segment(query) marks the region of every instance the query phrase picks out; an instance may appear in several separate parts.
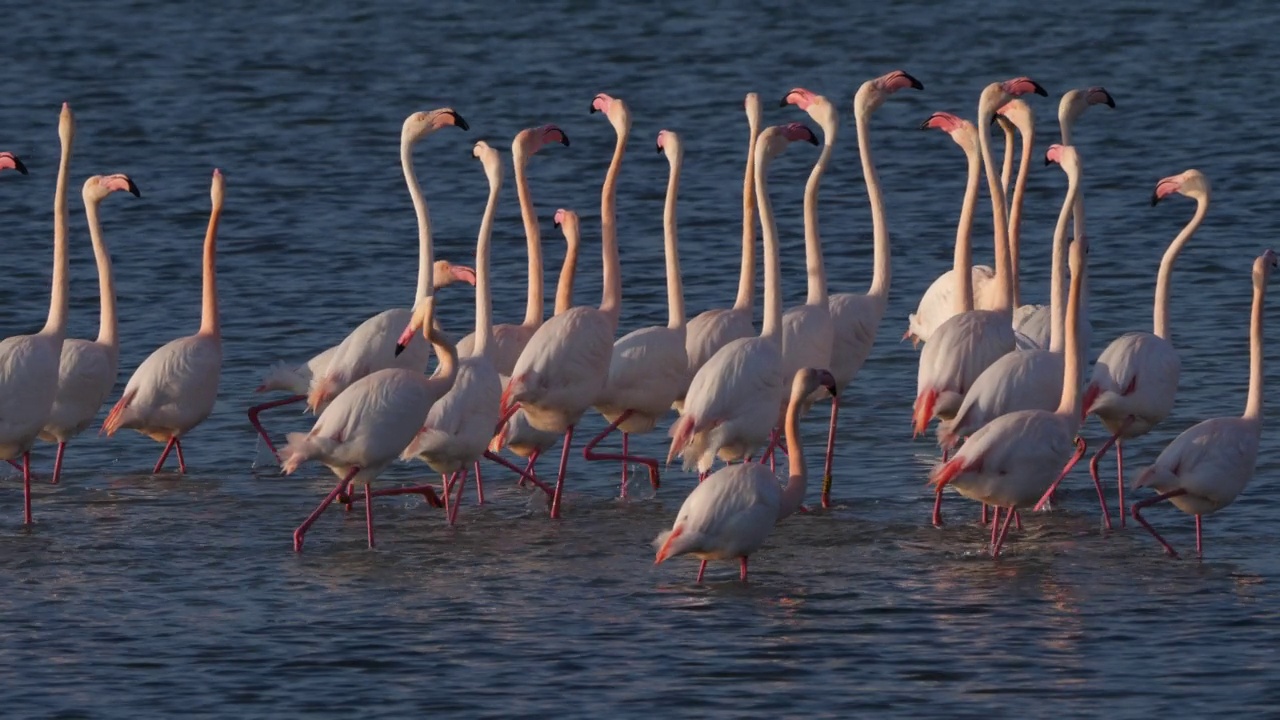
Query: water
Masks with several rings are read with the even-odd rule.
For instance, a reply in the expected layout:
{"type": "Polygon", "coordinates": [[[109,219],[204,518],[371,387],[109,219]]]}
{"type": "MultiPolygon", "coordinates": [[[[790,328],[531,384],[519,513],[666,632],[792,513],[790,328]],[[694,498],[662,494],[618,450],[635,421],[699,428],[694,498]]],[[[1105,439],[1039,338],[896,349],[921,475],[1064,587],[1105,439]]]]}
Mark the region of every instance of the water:
{"type": "MultiPolygon", "coordinates": [[[[971,116],[982,85],[1022,73],[1038,79],[1053,97],[1035,100],[1041,149],[1056,132],[1056,100],[1068,87],[1105,84],[1120,106],[1091,109],[1077,126],[1090,225],[1095,351],[1124,330],[1149,328],[1155,263],[1193,208],[1181,197],[1147,207],[1156,179],[1198,166],[1215,184],[1210,217],[1176,268],[1172,317],[1184,370],[1175,414],[1127,454],[1136,469],[1199,418],[1241,412],[1247,381],[1248,269],[1270,238],[1270,179],[1280,89],[1256,75],[1275,61],[1276,16],[1265,2],[1202,2],[1174,13],[1094,1],[1037,9],[1010,2],[855,4],[804,9],[777,2],[629,8],[601,2],[363,3],[360,10],[309,4],[47,3],[8,14],[7,84],[0,100],[0,146],[20,154],[33,173],[0,181],[6,276],[0,287],[0,330],[6,335],[38,329],[47,308],[49,205],[56,168],[58,103],[70,100],[79,124],[73,163],[73,335],[95,334],[97,287],[76,191],[88,174],[128,171],[144,197],[113,196],[102,205],[103,228],[117,264],[123,344],[120,385],[150,350],[198,326],[199,260],[212,166],[227,173],[227,201],[218,257],[226,356],[216,411],[186,442],[189,476],[147,475],[159,446],[135,434],[74,441],[63,485],[36,487],[34,528],[21,527],[18,483],[8,477],[0,533],[6,704],[12,715],[74,717],[321,714],[519,716],[684,715],[708,717],[977,714],[1179,716],[1259,711],[1280,701],[1272,649],[1278,636],[1274,514],[1276,433],[1266,432],[1256,480],[1232,508],[1206,520],[1207,560],[1168,562],[1142,531],[1101,532],[1084,472],[1068,479],[1064,512],[1031,518],[998,563],[985,557],[976,508],[953,500],[947,529],[929,528],[925,478],[934,450],[907,438],[917,354],[897,340],[924,287],[948,265],[963,180],[962,156],[942,134],[914,129],[935,109],[971,116]],[[520,127],[555,121],[574,142],[535,157],[530,173],[550,268],[558,267],[564,244],[549,219],[557,206],[577,208],[587,232],[577,300],[598,298],[598,195],[614,137],[608,123],[586,111],[597,91],[627,99],[635,122],[618,198],[624,270],[623,331],[665,320],[660,209],[668,163],[651,150],[659,128],[680,130],[687,149],[679,221],[689,310],[727,305],[735,289],[745,91],[761,92],[768,124],[807,119],[775,101],[797,84],[837,99],[845,120],[820,207],[832,290],[864,290],[870,278],[870,228],[848,101],[861,81],[899,67],[923,80],[925,92],[901,91],[874,116],[873,135],[895,246],[892,299],[875,350],[850,394],[839,445],[834,510],[788,519],[754,560],[751,584],[738,584],[735,566],[714,566],[699,587],[690,561],[653,568],[650,540],[671,521],[694,479],[672,469],[654,498],[638,477],[631,502],[616,501],[616,467],[572,463],[563,522],[548,521],[544,503],[489,469],[485,507],[467,503],[454,530],[412,497],[378,501],[379,550],[366,550],[361,516],[332,511],[311,530],[306,554],[291,553],[289,534],[334,481],[319,466],[279,479],[243,415],[262,372],[277,359],[305,360],[374,312],[410,303],[416,265],[414,220],[396,160],[399,127],[408,112],[452,104],[473,126],[432,136],[416,153],[441,256],[468,262],[486,189],[469,149],[480,138],[506,149],[520,127]]],[[[1028,186],[1024,298],[1047,298],[1048,241],[1065,182],[1060,170],[1034,165],[1028,186]]],[[[783,235],[787,304],[803,298],[800,186],[816,151],[796,146],[775,164],[772,184],[783,235]]],[[[498,320],[523,316],[523,236],[509,176],[494,241],[498,320]]],[[[471,293],[454,287],[442,293],[443,319],[457,336],[471,324],[471,293]]],[[[1153,508],[1149,517],[1182,550],[1193,542],[1189,517],[1153,508]]],[[[384,477],[392,485],[422,478],[425,466],[398,465],[384,477]]],[[[977,261],[989,263],[989,220],[979,212],[977,261]]],[[[308,419],[275,414],[277,431],[306,429],[308,419]]],[[[645,453],[666,450],[658,432],[632,444],[645,453]]],[[[806,425],[816,447],[825,406],[806,425]]]]}

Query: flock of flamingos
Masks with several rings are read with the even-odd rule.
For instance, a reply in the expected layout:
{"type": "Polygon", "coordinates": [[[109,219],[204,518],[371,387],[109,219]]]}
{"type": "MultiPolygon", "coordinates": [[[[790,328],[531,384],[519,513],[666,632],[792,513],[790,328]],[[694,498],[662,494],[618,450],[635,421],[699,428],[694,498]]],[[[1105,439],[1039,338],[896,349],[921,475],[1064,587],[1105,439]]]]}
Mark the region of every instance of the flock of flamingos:
{"type": "MultiPolygon", "coordinates": [[[[434,259],[427,207],[413,168],[414,145],[442,128],[469,126],[452,108],[410,114],[403,125],[399,154],[419,225],[419,274],[413,307],[391,309],[365,320],[340,343],[300,365],[276,365],[257,390],[290,392],[290,396],[250,408],[249,419],[290,474],[312,459],[330,468],[340,481],[294,533],[294,550],[301,550],[306,531],[331,503],[365,503],[368,543],[374,546],[373,497],[421,493],[454,523],[471,467],[481,503],[480,460],[499,462],[548,495],[551,517],[558,517],[575,425],[593,407],[611,423],[583,448],[587,460],[623,463],[621,494],[626,495],[628,464],[644,465],[657,489],[660,460],[630,455],[628,436],[651,431],[675,407],[669,456],[701,474],[670,529],[658,536],[656,562],[684,554],[706,561],[740,559],[741,574],[776,522],[802,508],[808,479],[798,421],[814,402],[832,402],[821,501],[828,505],[840,393],[857,375],[876,339],[890,286],[890,240],[870,142],[870,115],[897,91],[924,86],[897,70],[863,84],[853,99],[858,144],[874,228],[874,272],[868,293],[828,293],[817,221],[817,191],[837,138],[838,111],[827,98],[797,87],[780,104],[797,106],[821,129],[821,152],[805,187],[804,214],[808,291],[806,303],[783,311],[781,304],[778,236],[767,184],[770,162],[795,141],[819,145],[819,136],[799,121],[761,129],[761,102],[753,92],[745,104],[750,131],[744,187],[741,277],[736,302],[686,320],[677,247],[676,202],[683,154],[679,134],[663,129],[655,142],[671,164],[664,216],[669,323],[617,336],[622,298],[615,215],[616,183],[630,131],[630,113],[623,100],[599,93],[591,103],[616,129],[617,142],[601,193],[603,297],[599,307],[571,305],[580,228],[577,214],[562,208],[554,216],[569,245],[551,318],[544,320],[539,226],[524,173],[530,157],[546,145],[570,141],[554,124],[522,130],[511,143],[515,178],[528,245],[529,307],[522,323],[493,324],[489,272],[490,237],[504,172],[499,152],[482,141],[473,146],[491,188],[479,228],[474,269],[434,259]],[[475,331],[454,345],[436,322],[435,289],[458,280],[476,285],[475,331]],[[319,417],[309,433],[291,433],[278,453],[258,415],[268,408],[302,402],[319,417]],[[439,493],[432,485],[373,490],[373,482],[393,461],[420,458],[444,477],[439,493]],[[762,328],[753,327],[757,215],[762,235],[765,297],[762,328]],[[538,455],[563,440],[555,484],[534,472],[538,455]],[[784,485],[773,471],[775,453],[786,453],[789,475],[784,485]],[[621,453],[596,450],[616,430],[621,453]],[[504,447],[528,460],[522,468],[498,454],[504,447]],[[434,374],[425,374],[433,351],[438,360],[434,374]]],[[[1033,141],[1033,113],[1021,95],[1047,95],[1041,85],[1023,77],[987,85],[979,99],[976,123],[939,111],[921,125],[946,132],[967,156],[968,172],[952,268],[933,283],[910,318],[906,337],[922,344],[913,422],[918,435],[937,417],[943,457],[929,477],[937,492],[932,521],[940,525],[943,487],[980,502],[984,524],[992,507],[990,553],[996,557],[1021,509],[1047,507],[1058,484],[1086,451],[1078,434],[1086,416],[1096,415],[1111,435],[1089,463],[1106,527],[1112,522],[1097,470],[1101,455],[1115,445],[1121,525],[1130,513],[1173,555],[1177,554],[1140,514],[1143,508],[1165,500],[1195,517],[1198,555],[1202,517],[1231,504],[1254,473],[1261,427],[1263,299],[1277,256],[1269,249],[1254,262],[1249,390],[1243,416],[1208,419],[1180,434],[1133,483],[1158,492],[1125,508],[1122,446],[1160,423],[1173,408],[1181,365],[1169,335],[1168,304],[1172,263],[1207,214],[1210,182],[1196,169],[1159,180],[1151,203],[1176,193],[1197,201],[1194,216],[1169,246],[1159,266],[1152,332],[1127,332],[1106,346],[1086,384],[1081,377],[1090,337],[1086,298],[1088,250],[1080,185],[1082,160],[1070,137],[1073,122],[1092,104],[1116,105],[1102,87],[1069,91],[1058,106],[1061,138],[1043,157],[1063,169],[1068,184],[1054,234],[1050,303],[1021,305],[1017,269],[1023,195],[1033,141]],[[994,219],[995,269],[972,265],[970,234],[984,168],[994,219]],[[993,158],[989,128],[998,121],[1007,137],[1003,168],[993,158]],[[1021,165],[1010,195],[1016,132],[1022,135],[1021,165]]],[[[58,443],[52,478],[57,483],[67,442],[89,426],[116,385],[119,347],[111,266],[98,219],[99,203],[114,191],[140,192],[127,175],[91,176],[82,190],[101,286],[101,327],[97,341],[68,338],[67,186],[74,122],[65,104],[58,125],[62,148],[55,199],[53,286],[48,322],[40,332],[0,342],[0,455],[23,471],[25,521],[31,523],[30,453],[37,439],[58,443]]],[[[222,357],[215,273],[215,247],[225,179],[213,170],[210,219],[204,242],[202,317],[198,332],[162,345],[139,365],[101,426],[106,435],[131,428],[165,444],[155,473],[174,449],[183,472],[182,438],[211,414],[222,357]]],[[[0,169],[27,170],[12,153],[0,153],[0,169]]]]}

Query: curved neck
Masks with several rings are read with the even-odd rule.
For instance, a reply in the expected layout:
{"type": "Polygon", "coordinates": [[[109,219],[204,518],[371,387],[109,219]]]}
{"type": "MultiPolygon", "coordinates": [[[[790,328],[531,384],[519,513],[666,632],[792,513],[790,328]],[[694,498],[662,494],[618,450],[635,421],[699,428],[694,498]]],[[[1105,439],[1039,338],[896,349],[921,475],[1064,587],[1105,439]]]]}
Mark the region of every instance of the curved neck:
{"type": "Polygon", "coordinates": [[[98,275],[100,292],[100,327],[97,342],[118,350],[118,326],[116,310],[116,300],[112,264],[109,252],[102,238],[98,213],[100,199],[85,198],[85,214],[93,248],[98,275]]]}
{"type": "Polygon", "coordinates": [[[217,203],[212,207],[203,248],[203,282],[202,317],[199,334],[211,336],[216,338],[220,337],[220,325],[216,276],[216,242],[219,223],[222,210],[221,204],[217,203]]]}
{"type": "Polygon", "coordinates": [[[568,243],[559,278],[555,299],[554,314],[559,315],[573,306],[573,295],[576,267],[579,251],[579,244],[576,240],[568,243]]]}
{"type": "Polygon", "coordinates": [[[517,193],[527,242],[528,278],[526,313],[523,325],[529,327],[539,327],[543,320],[544,308],[543,263],[539,224],[528,186],[527,174],[528,156],[518,142],[513,148],[513,161],[517,193]]]}
{"type": "Polygon", "coordinates": [[[1250,347],[1250,377],[1248,394],[1244,417],[1248,419],[1261,420],[1263,405],[1263,346],[1265,279],[1260,282],[1255,281],[1251,318],[1250,347]]]}
{"type": "Polygon", "coordinates": [[[1063,389],[1057,413],[1065,416],[1078,427],[1080,420],[1081,403],[1079,390],[1081,382],[1080,369],[1081,365],[1079,316],[1082,284],[1086,270],[1087,260],[1081,266],[1078,273],[1074,273],[1071,279],[1066,315],[1066,336],[1064,362],[1063,389]]]}
{"type": "Polygon", "coordinates": [[[46,324],[42,330],[43,334],[52,335],[60,339],[65,337],[69,298],[68,215],[67,191],[72,140],[72,136],[69,132],[61,145],[61,153],[55,190],[54,209],[54,252],[50,306],[46,324]]]}
{"type": "Polygon", "coordinates": [[[676,205],[681,169],[681,162],[677,157],[671,164],[664,213],[664,246],[669,314],[668,328],[681,330],[685,325],[685,311],[683,297],[681,271],[678,251],[676,205]]]}
{"type": "Polygon", "coordinates": [[[754,168],[757,200],[763,239],[764,289],[764,311],[761,336],[781,342],[781,319],[782,315],[780,289],[781,284],[776,222],[768,192],[767,173],[771,158],[757,150],[754,168]]]}
{"type": "Polygon", "coordinates": [[[971,269],[972,259],[971,234],[974,216],[976,209],[981,178],[981,160],[976,150],[971,148],[966,151],[968,163],[966,189],[962,204],[962,210],[958,224],[955,247],[953,273],[955,275],[956,291],[953,299],[955,312],[960,313],[972,311],[974,307],[973,289],[971,269]]]}
{"type": "Polygon", "coordinates": [[[742,251],[738,291],[734,306],[734,310],[749,310],[753,307],[755,283],[756,204],[754,180],[755,141],[758,135],[758,124],[752,120],[749,124],[749,144],[743,186],[743,212],[742,251]]]}
{"type": "Polygon", "coordinates": [[[502,182],[500,177],[491,181],[489,195],[482,219],[476,248],[475,267],[476,275],[475,294],[475,332],[476,340],[474,350],[475,356],[488,357],[493,340],[492,333],[492,306],[490,284],[490,251],[492,228],[502,182]]]}
{"type": "Polygon", "coordinates": [[[1010,270],[1010,282],[1012,290],[1012,307],[1020,306],[1020,235],[1023,205],[1034,142],[1034,126],[1021,129],[1023,139],[1018,173],[1014,186],[1013,195],[1009,205],[1009,229],[1008,233],[1010,270]]]}
{"type": "Polygon", "coordinates": [[[1005,194],[1001,188],[989,141],[990,127],[994,109],[989,101],[980,103],[977,124],[979,144],[986,173],[992,205],[994,231],[995,279],[998,295],[992,309],[1011,312],[1012,295],[1008,240],[1008,223],[1005,194]]]}
{"type": "Polygon", "coordinates": [[[1153,319],[1153,333],[1167,340],[1171,340],[1168,319],[1169,297],[1169,284],[1174,263],[1183,247],[1196,231],[1206,215],[1209,204],[1208,193],[1196,193],[1197,208],[1194,215],[1172,242],[1164,254],[1159,267],[1156,286],[1153,319]]]}
{"type": "Polygon", "coordinates": [[[434,379],[443,379],[451,384],[456,378],[458,360],[455,346],[444,333],[439,330],[433,322],[428,336],[437,357],[437,366],[435,371],[430,377],[434,379]]]}
{"type": "Polygon", "coordinates": [[[611,316],[616,326],[621,304],[621,282],[616,229],[616,194],[617,178],[625,151],[629,130],[625,125],[618,131],[614,154],[602,188],[601,203],[602,258],[603,272],[601,311],[611,316]]]}
{"type": "Polygon", "coordinates": [[[828,298],[817,208],[820,183],[832,153],[837,133],[836,123],[823,123],[824,141],[823,147],[806,183],[804,198],[804,228],[806,252],[807,284],[807,295],[806,304],[827,306],[828,298]]]}
{"type": "MultiPolygon", "coordinates": [[[[1061,138],[1061,144],[1066,145],[1071,145],[1071,135],[1076,117],[1074,113],[1068,112],[1064,114],[1060,108],[1059,115],[1059,119],[1061,138]]],[[[1084,221],[1081,207],[1078,207],[1073,210],[1073,239],[1080,239],[1084,233],[1084,221]]]]}
{"type": "Polygon", "coordinates": [[[1005,125],[1001,125],[1005,138],[1005,150],[1004,154],[1001,175],[1001,189],[1008,195],[1012,176],[1015,153],[1015,129],[1010,125],[1005,125]]]}
{"type": "Polygon", "coordinates": [[[783,489],[777,517],[779,520],[792,514],[802,505],[807,486],[807,471],[800,434],[799,422],[804,396],[793,395],[787,407],[784,430],[789,462],[789,475],[787,483],[783,489]]]}
{"type": "Polygon", "coordinates": [[[1078,167],[1067,171],[1068,185],[1067,192],[1054,230],[1050,302],[1050,314],[1051,320],[1049,352],[1063,352],[1065,341],[1066,308],[1069,301],[1067,285],[1067,259],[1068,247],[1067,234],[1068,224],[1075,207],[1079,204],[1080,193],[1079,178],[1080,174],[1078,167]]]}
{"type": "Polygon", "coordinates": [[[860,158],[871,211],[873,230],[873,273],[868,295],[883,299],[887,298],[891,280],[891,263],[890,240],[885,214],[882,190],[871,151],[869,128],[871,111],[863,104],[858,107],[855,113],[855,121],[860,158]]]}
{"type": "Polygon", "coordinates": [[[412,155],[413,143],[402,139],[400,152],[402,169],[407,186],[412,199],[417,220],[419,243],[419,263],[417,289],[413,304],[415,307],[422,298],[433,295],[433,267],[431,227],[427,206],[415,174],[412,155]]]}

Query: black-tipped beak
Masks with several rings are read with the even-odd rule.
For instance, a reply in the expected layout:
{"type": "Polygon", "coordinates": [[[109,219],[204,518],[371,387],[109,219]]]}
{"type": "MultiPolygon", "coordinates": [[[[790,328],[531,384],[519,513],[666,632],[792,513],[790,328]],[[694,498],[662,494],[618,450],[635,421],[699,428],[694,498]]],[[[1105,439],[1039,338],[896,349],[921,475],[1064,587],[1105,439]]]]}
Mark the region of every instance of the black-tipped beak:
{"type": "Polygon", "coordinates": [[[908,79],[910,83],[910,87],[917,90],[923,90],[924,88],[923,84],[917,79],[913,76],[909,74],[904,72],[903,75],[908,79]]]}
{"type": "Polygon", "coordinates": [[[926,130],[930,129],[930,124],[932,120],[932,116],[931,118],[927,119],[920,124],[919,127],[920,130],[926,130]]]}
{"type": "Polygon", "coordinates": [[[561,144],[564,146],[570,146],[570,141],[567,135],[561,130],[562,139],[561,137],[561,144]]]}
{"type": "Polygon", "coordinates": [[[469,125],[461,115],[454,111],[449,111],[450,115],[454,118],[454,124],[461,129],[465,131],[469,131],[469,125]]]}
{"type": "Polygon", "coordinates": [[[1150,203],[1152,207],[1156,206],[1160,202],[1161,198],[1157,193],[1153,192],[1151,199],[1151,203],[1150,203]]]}
{"type": "Polygon", "coordinates": [[[1032,84],[1034,89],[1034,93],[1041,96],[1048,96],[1047,92],[1038,82],[1032,81],[1032,84]]]}
{"type": "Polygon", "coordinates": [[[658,154],[662,154],[663,152],[663,148],[661,144],[656,144],[656,149],[658,154]]]}
{"type": "Polygon", "coordinates": [[[561,228],[561,223],[558,221],[553,220],[553,227],[557,228],[561,228]]]}
{"type": "Polygon", "coordinates": [[[789,105],[787,99],[791,93],[789,93],[781,99],[779,103],[779,107],[785,107],[789,105]]]}
{"type": "Polygon", "coordinates": [[[141,197],[140,191],[132,179],[128,179],[128,191],[136,197],[141,197]]]}
{"type": "Polygon", "coordinates": [[[29,174],[27,168],[17,156],[11,156],[11,158],[15,164],[15,168],[20,174],[27,175],[29,174]]]}
{"type": "Polygon", "coordinates": [[[589,113],[593,114],[599,111],[598,110],[595,106],[593,100],[593,103],[590,108],[589,113]]]}
{"type": "Polygon", "coordinates": [[[812,145],[816,146],[820,144],[815,133],[810,132],[808,140],[812,145]]]}
{"type": "Polygon", "coordinates": [[[1113,109],[1116,108],[1116,104],[1113,98],[1109,93],[1105,93],[1106,98],[1104,102],[1108,107],[1113,109]]]}
{"type": "Polygon", "coordinates": [[[395,356],[399,356],[407,347],[406,345],[401,343],[397,343],[395,347],[395,356]]]}
{"type": "Polygon", "coordinates": [[[1047,166],[1053,164],[1053,162],[1048,155],[1046,155],[1044,161],[1044,165],[1047,166]]]}

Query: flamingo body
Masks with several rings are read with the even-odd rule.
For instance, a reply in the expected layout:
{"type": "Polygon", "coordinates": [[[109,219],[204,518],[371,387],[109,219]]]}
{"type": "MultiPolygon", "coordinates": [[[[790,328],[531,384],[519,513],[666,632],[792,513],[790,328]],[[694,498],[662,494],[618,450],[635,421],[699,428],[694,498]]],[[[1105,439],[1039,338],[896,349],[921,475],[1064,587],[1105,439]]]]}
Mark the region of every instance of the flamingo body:
{"type": "MultiPolygon", "coordinates": [[[[928,342],[939,326],[956,314],[956,282],[953,268],[937,277],[922,296],[915,313],[908,316],[908,330],[906,336],[916,342],[928,342]]],[[[971,275],[975,309],[990,310],[995,309],[999,295],[995,290],[995,271],[986,265],[973,265],[971,269],[971,275]]]]}
{"type": "Polygon", "coordinates": [[[1141,472],[1134,487],[1150,487],[1161,493],[1182,489],[1186,494],[1169,497],[1169,502],[1187,514],[1198,515],[1211,514],[1231,504],[1252,478],[1257,458],[1262,423],[1255,419],[1240,417],[1219,417],[1203,421],[1187,429],[1164,449],[1153,464],[1141,472]]]}
{"type": "Polygon", "coordinates": [[[29,451],[34,444],[49,417],[57,391],[59,362],[63,340],[60,334],[42,332],[37,334],[9,337],[0,342],[0,457],[11,459],[29,451]]]}
{"type": "Polygon", "coordinates": [[[1055,479],[1055,471],[1067,462],[1075,448],[1074,440],[1078,424],[1064,414],[1041,410],[1024,410],[1000,416],[969,437],[953,458],[935,469],[931,478],[936,483],[941,480],[965,497],[998,507],[1021,508],[1035,505],[1055,479]]]}
{"type": "Polygon", "coordinates": [[[216,399],[222,359],[221,341],[217,336],[198,334],[176,339],[160,347],[145,359],[133,373],[120,399],[112,411],[103,427],[109,435],[120,429],[133,429],[157,441],[179,438],[202,422],[212,411],[216,399]]]}
{"type": "Polygon", "coordinates": [[[636,330],[619,339],[613,346],[608,376],[603,392],[595,405],[611,423],[628,410],[633,413],[618,426],[625,433],[642,433],[651,431],[659,418],[666,414],[678,397],[689,385],[689,364],[685,346],[685,329],[655,326],[636,330]]]}
{"type": "Polygon", "coordinates": [[[688,554],[703,560],[725,560],[751,555],[762,546],[777,522],[782,499],[782,488],[776,477],[765,465],[758,463],[743,463],[722,468],[695,487],[682,505],[672,528],[659,535],[654,543],[660,547],[659,562],[668,558],[688,554]]]}
{"type": "Polygon", "coordinates": [[[1085,413],[1096,415],[1111,433],[1123,439],[1142,436],[1169,415],[1174,404],[1180,372],[1180,359],[1171,342],[1159,336],[1146,332],[1131,332],[1118,337],[1102,353],[1094,366],[1090,382],[1085,391],[1084,403],[1085,413]]]}
{"type": "Polygon", "coordinates": [[[939,326],[921,353],[918,370],[918,388],[915,412],[917,433],[922,431],[933,416],[949,420],[959,410],[965,394],[985,369],[1001,357],[1015,349],[1015,338],[1008,312],[976,310],[954,315],[939,326]]]}
{"type": "Polygon", "coordinates": [[[49,416],[40,436],[45,441],[64,442],[84,431],[91,423],[115,386],[118,368],[118,349],[108,344],[82,339],[68,339],[63,342],[58,371],[57,389],[49,416]]]}
{"type": "Polygon", "coordinates": [[[579,306],[552,317],[538,328],[516,364],[504,398],[506,404],[519,402],[533,428],[544,431],[562,433],[577,422],[600,394],[608,377],[616,318],[598,308],[579,306]]]}

